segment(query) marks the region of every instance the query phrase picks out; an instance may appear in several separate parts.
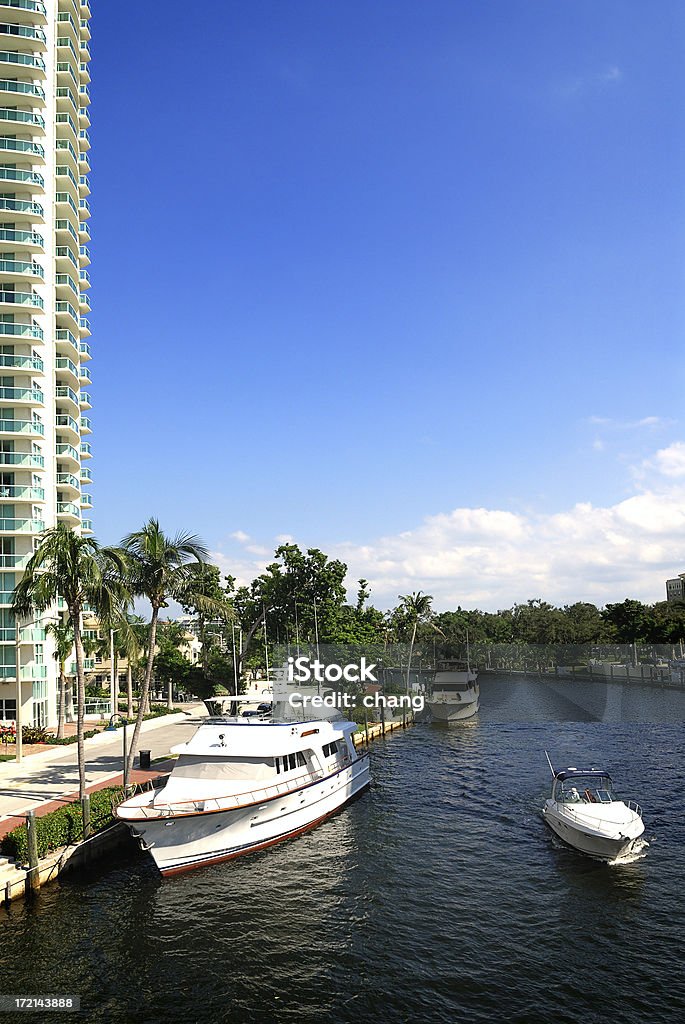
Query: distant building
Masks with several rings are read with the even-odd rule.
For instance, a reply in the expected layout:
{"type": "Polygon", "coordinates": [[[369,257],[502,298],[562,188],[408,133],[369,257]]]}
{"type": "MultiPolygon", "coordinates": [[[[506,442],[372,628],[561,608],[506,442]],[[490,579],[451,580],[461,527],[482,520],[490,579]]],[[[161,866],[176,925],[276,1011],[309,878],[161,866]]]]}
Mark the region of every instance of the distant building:
{"type": "Polygon", "coordinates": [[[668,602],[681,601],[685,601],[685,572],[676,578],[672,579],[666,581],[666,593],[668,602]]]}

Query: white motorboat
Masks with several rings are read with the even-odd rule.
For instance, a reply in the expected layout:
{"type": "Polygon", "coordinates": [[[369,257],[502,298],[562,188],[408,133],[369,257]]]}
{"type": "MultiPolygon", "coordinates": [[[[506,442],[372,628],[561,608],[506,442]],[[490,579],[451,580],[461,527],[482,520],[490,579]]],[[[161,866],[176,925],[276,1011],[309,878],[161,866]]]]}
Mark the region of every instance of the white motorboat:
{"type": "Polygon", "coordinates": [[[449,723],[469,718],[476,714],[479,709],[479,689],[477,672],[471,669],[469,661],[441,661],[437,665],[426,702],[434,722],[449,723]]]}
{"type": "Polygon", "coordinates": [[[201,726],[189,742],[172,749],[179,757],[163,788],[136,794],[118,806],[116,816],[127,823],[134,837],[150,852],[163,876],[260,850],[314,827],[366,788],[370,780],[368,753],[357,754],[353,741],[355,722],[322,720],[279,723],[244,717],[215,721],[201,726]]]}
{"type": "Polygon", "coordinates": [[[640,805],[631,800],[626,803],[618,798],[614,791],[611,778],[605,770],[569,768],[556,772],[550,762],[553,778],[551,796],[545,803],[542,811],[545,821],[562,840],[579,851],[599,859],[610,861],[627,856],[648,845],[642,838],[644,826],[640,805]]]}

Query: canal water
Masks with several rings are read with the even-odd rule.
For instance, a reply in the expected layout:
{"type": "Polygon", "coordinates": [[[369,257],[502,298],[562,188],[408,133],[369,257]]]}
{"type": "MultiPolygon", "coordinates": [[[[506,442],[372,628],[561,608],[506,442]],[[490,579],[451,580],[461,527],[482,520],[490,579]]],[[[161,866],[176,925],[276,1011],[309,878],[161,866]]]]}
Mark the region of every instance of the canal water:
{"type": "Polygon", "coordinates": [[[622,1024],[680,1021],[685,1013],[683,878],[685,763],[684,694],[644,688],[606,695],[598,685],[486,677],[482,679],[482,710],[476,719],[448,728],[420,725],[372,745],[373,789],[311,833],[262,853],[163,881],[144,855],[131,851],[42,891],[33,903],[17,903],[1,913],[0,992],[80,994],[83,1013],[39,1018],[148,1024],[199,1022],[414,1022],[418,1024],[508,1021],[532,1024],[616,1021],[622,1024]],[[540,809],[550,787],[545,748],[558,766],[599,766],[611,770],[619,792],[642,803],[650,846],[644,857],[618,867],[597,863],[563,847],[542,822],[540,809]]]}

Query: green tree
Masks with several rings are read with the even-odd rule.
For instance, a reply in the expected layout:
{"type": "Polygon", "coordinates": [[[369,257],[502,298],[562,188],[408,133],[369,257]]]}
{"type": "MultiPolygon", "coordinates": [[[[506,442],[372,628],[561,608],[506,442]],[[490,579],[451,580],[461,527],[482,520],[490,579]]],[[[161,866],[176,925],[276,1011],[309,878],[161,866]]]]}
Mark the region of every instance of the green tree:
{"type": "Polygon", "coordinates": [[[206,548],[195,535],[180,532],[173,538],[166,536],[161,529],[158,520],[151,518],[141,529],[126,536],[122,542],[122,548],[125,555],[130,589],[134,595],[146,598],[152,607],[149,629],[147,664],[143,681],[134,731],[128,755],[128,766],[129,774],[132,769],[153,673],[157,627],[160,610],[168,606],[169,600],[177,600],[188,593],[188,583],[207,557],[206,548]]]}
{"type": "MultiPolygon", "coordinates": [[[[336,632],[345,602],[344,580],[347,570],[346,565],[338,560],[331,560],[320,549],[310,548],[304,554],[296,544],[286,544],[278,547],[275,552],[276,561],[268,565],[266,571],[254,580],[249,588],[243,587],[236,592],[234,603],[239,623],[245,634],[243,650],[243,658],[248,653],[250,643],[267,618],[268,640],[283,643],[313,643],[317,634],[321,644],[335,643],[336,632]]],[[[261,652],[256,656],[261,664],[261,652]]]]}
{"type": "Polygon", "coordinates": [[[433,599],[431,595],[424,594],[420,591],[404,596],[400,595],[400,604],[399,608],[411,627],[411,636],[406,676],[406,692],[409,693],[409,680],[415,640],[419,623],[430,621],[432,617],[431,604],[433,599]]]}
{"type": "Polygon", "coordinates": [[[627,599],[622,602],[608,604],[601,614],[603,619],[609,626],[611,638],[616,642],[622,644],[640,643],[649,641],[653,628],[653,621],[650,608],[639,601],[632,599],[627,599]]]}
{"type": "Polygon", "coordinates": [[[206,662],[206,651],[214,645],[211,641],[217,632],[223,637],[223,630],[225,625],[236,619],[233,598],[235,579],[230,576],[226,576],[226,584],[222,585],[219,567],[204,562],[189,581],[185,594],[181,597],[180,602],[186,614],[194,615],[197,621],[198,637],[201,647],[200,663],[203,668],[206,662]]]}
{"type": "Polygon", "coordinates": [[[84,740],[85,688],[81,626],[84,606],[88,604],[97,616],[111,620],[122,617],[130,595],[123,580],[124,564],[120,554],[115,549],[100,547],[94,538],[79,536],[63,522],[43,533],[39,546],[28,562],[22,578],[15,588],[12,609],[16,617],[42,613],[55,604],[60,596],[64,599],[74,634],[77,682],[77,733],[80,797],[84,798],[86,789],[84,740]]]}
{"type": "Polygon", "coordinates": [[[154,658],[154,677],[167,686],[167,708],[173,708],[173,688],[175,682],[177,686],[184,684],[191,662],[179,649],[187,643],[187,630],[182,623],[171,620],[159,621],[157,635],[157,651],[154,658]]]}
{"type": "Polygon", "coordinates": [[[57,739],[64,739],[65,729],[66,675],[65,667],[67,659],[71,656],[74,646],[74,632],[72,624],[61,620],[57,622],[49,622],[46,627],[46,632],[53,637],[55,644],[54,656],[58,663],[59,669],[59,701],[57,739]]]}

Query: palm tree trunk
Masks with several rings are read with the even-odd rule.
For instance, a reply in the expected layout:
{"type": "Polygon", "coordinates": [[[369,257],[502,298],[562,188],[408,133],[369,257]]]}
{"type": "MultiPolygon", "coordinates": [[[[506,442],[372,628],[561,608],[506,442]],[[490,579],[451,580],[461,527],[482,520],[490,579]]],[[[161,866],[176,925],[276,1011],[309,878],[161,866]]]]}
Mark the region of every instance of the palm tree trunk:
{"type": "Polygon", "coordinates": [[[64,662],[60,660],[59,685],[59,705],[57,735],[57,739],[63,739],[65,731],[65,711],[66,689],[66,682],[64,670],[64,662]]]}
{"type": "Polygon", "coordinates": [[[127,760],[129,778],[133,769],[133,765],[138,743],[149,692],[153,669],[157,624],[159,608],[153,604],[152,616],[150,623],[150,630],[148,656],[146,671],[142,686],[134,731],[127,760]]]}
{"type": "Polygon", "coordinates": [[[132,672],[132,668],[130,662],[130,657],[129,655],[127,669],[127,718],[133,718],[133,693],[132,672]]]}
{"type": "Polygon", "coordinates": [[[83,661],[83,647],[81,637],[80,606],[70,607],[69,611],[74,631],[77,681],[77,742],[79,777],[79,797],[82,801],[86,794],[86,782],[84,736],[85,702],[85,683],[83,661]]]}

